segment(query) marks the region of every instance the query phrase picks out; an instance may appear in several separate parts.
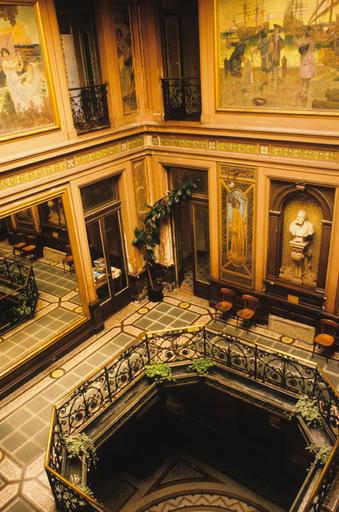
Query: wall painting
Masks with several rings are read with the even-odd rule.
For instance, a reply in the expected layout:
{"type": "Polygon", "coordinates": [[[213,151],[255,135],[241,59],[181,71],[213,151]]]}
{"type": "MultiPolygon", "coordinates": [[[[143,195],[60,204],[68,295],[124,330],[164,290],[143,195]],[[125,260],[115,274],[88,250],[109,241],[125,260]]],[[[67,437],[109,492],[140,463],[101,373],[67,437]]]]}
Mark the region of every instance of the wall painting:
{"type": "Polygon", "coordinates": [[[121,89],[123,105],[123,110],[125,115],[134,111],[137,110],[137,102],[135,78],[134,66],[132,34],[131,30],[129,9],[128,5],[115,4],[113,8],[114,9],[115,29],[116,43],[117,47],[121,89]]]}
{"type": "Polygon", "coordinates": [[[220,280],[229,282],[233,282],[245,287],[252,288],[254,284],[254,259],[255,255],[254,240],[255,210],[255,197],[256,169],[251,167],[242,167],[220,164],[219,171],[220,209],[219,208],[221,249],[220,260],[220,280]]]}
{"type": "Polygon", "coordinates": [[[13,3],[9,4],[0,2],[0,140],[41,132],[57,127],[57,117],[54,96],[51,85],[48,63],[45,49],[39,10],[37,2],[30,4],[13,3]]]}
{"type": "Polygon", "coordinates": [[[218,91],[217,107],[223,109],[302,113],[325,114],[339,114],[339,0],[242,0],[216,0],[217,87],[218,91]]]}
{"type": "Polygon", "coordinates": [[[148,206],[149,202],[149,191],[147,171],[147,166],[146,159],[141,159],[133,162],[132,165],[133,182],[134,186],[134,191],[136,203],[138,222],[138,227],[142,226],[144,220],[146,215],[149,210],[148,206]]]}

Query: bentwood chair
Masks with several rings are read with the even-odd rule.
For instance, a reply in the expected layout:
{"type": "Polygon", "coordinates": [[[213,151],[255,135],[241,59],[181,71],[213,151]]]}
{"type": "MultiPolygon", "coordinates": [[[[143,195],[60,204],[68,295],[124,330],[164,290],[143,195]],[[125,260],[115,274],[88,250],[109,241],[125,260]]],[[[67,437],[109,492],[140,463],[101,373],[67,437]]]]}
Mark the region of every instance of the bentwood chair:
{"type": "Polygon", "coordinates": [[[326,359],[328,361],[329,353],[335,342],[336,333],[339,327],[339,324],[329,319],[320,319],[320,331],[315,337],[313,343],[313,347],[312,358],[313,356],[317,345],[325,349],[326,359]]]}
{"type": "Polygon", "coordinates": [[[244,325],[247,325],[250,321],[254,319],[256,315],[257,309],[259,305],[259,299],[255,297],[250,295],[246,294],[242,295],[243,304],[243,308],[236,312],[237,322],[237,327],[238,325],[239,319],[243,321],[244,325]]]}
{"type": "Polygon", "coordinates": [[[13,255],[15,255],[18,251],[20,255],[22,252],[23,247],[27,246],[26,245],[25,234],[21,233],[16,233],[16,241],[12,247],[13,255]]]}
{"type": "Polygon", "coordinates": [[[24,247],[22,248],[21,253],[24,256],[32,258],[35,258],[37,253],[38,243],[37,236],[31,235],[27,235],[26,238],[26,243],[24,247]]]}
{"type": "Polygon", "coordinates": [[[236,294],[233,290],[226,288],[221,288],[220,291],[222,299],[214,305],[215,311],[215,320],[219,319],[218,318],[218,313],[220,313],[222,318],[226,316],[232,309],[233,307],[236,294]]]}

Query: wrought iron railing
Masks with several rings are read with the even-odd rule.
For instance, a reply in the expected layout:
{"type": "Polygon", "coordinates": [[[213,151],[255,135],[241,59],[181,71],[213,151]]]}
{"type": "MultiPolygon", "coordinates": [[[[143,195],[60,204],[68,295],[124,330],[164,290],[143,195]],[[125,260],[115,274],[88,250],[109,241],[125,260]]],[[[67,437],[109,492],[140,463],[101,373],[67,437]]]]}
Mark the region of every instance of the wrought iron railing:
{"type": "MultiPolygon", "coordinates": [[[[182,329],[176,329],[159,333],[150,333],[140,336],[138,340],[133,342],[121,353],[86,379],[81,385],[72,391],[54,407],[46,459],[46,468],[56,501],[62,508],[62,494],[69,490],[76,493],[78,489],[64,477],[65,455],[63,436],[82,430],[86,427],[121,396],[126,388],[130,386],[144,375],[145,365],[161,362],[177,365],[188,364],[193,360],[200,357],[209,357],[222,369],[283,392],[297,399],[301,394],[306,394],[317,399],[324,425],[334,440],[337,433],[338,395],[317,365],[302,359],[288,356],[282,352],[264,347],[258,343],[247,342],[225,333],[217,333],[205,326],[195,326],[182,329]]],[[[107,510],[102,506],[79,490],[79,495],[85,500],[89,510],[107,510]]],[[[316,485],[321,489],[326,475],[326,486],[333,478],[324,473],[322,481],[316,485]]],[[[302,510],[322,510],[317,508],[311,509],[313,503],[309,503],[308,507],[302,510]]],[[[317,500],[322,504],[325,496],[317,496],[317,500]]]]}
{"type": "Polygon", "coordinates": [[[201,116],[202,108],[200,78],[165,78],[161,80],[162,84],[165,116],[165,120],[190,120],[199,121],[201,116]]]}
{"type": "Polygon", "coordinates": [[[339,467],[339,441],[337,441],[336,445],[332,452],[323,469],[320,476],[318,481],[314,488],[312,493],[308,501],[307,508],[307,512],[321,512],[323,509],[323,505],[326,500],[329,496],[330,489],[338,473],[339,467]]]}
{"type": "Polygon", "coordinates": [[[0,335],[19,323],[33,315],[35,311],[38,297],[38,291],[35,280],[34,272],[32,266],[27,264],[19,259],[10,260],[2,256],[0,259],[0,278],[5,287],[3,292],[0,296],[0,335]]]}
{"type": "Polygon", "coordinates": [[[95,130],[109,127],[110,125],[107,100],[107,84],[100,84],[77,88],[71,88],[69,89],[74,125],[77,131],[83,133],[95,130]]]}

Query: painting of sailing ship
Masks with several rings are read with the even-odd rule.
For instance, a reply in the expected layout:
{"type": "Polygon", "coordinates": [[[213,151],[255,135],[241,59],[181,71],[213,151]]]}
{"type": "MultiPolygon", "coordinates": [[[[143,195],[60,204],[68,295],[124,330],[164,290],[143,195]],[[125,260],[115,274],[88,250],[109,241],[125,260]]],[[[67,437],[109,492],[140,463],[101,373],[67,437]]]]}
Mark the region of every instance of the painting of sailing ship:
{"type": "Polygon", "coordinates": [[[47,79],[46,62],[41,42],[41,34],[38,19],[37,5],[4,4],[0,2],[0,138],[10,138],[42,131],[55,126],[50,87],[47,79]]]}
{"type": "Polygon", "coordinates": [[[339,0],[251,0],[216,0],[216,19],[218,58],[217,62],[218,108],[251,111],[265,111],[337,114],[339,113],[339,0]]]}

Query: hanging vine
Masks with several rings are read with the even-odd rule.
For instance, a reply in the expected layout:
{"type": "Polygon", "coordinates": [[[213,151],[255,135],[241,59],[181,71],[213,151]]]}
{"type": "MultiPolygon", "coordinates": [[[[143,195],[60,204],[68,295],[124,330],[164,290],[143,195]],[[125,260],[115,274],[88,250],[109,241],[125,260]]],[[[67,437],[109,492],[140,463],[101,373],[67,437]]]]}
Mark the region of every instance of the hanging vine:
{"type": "Polygon", "coordinates": [[[161,222],[170,215],[177,205],[191,198],[192,194],[198,187],[198,178],[192,178],[182,182],[178,188],[170,192],[165,196],[155,202],[152,206],[148,205],[149,210],[144,220],[142,228],[135,227],[134,232],[135,239],[132,242],[133,245],[139,248],[143,255],[151,288],[154,287],[151,271],[151,267],[155,264],[155,247],[160,245],[160,234],[161,222]]]}

